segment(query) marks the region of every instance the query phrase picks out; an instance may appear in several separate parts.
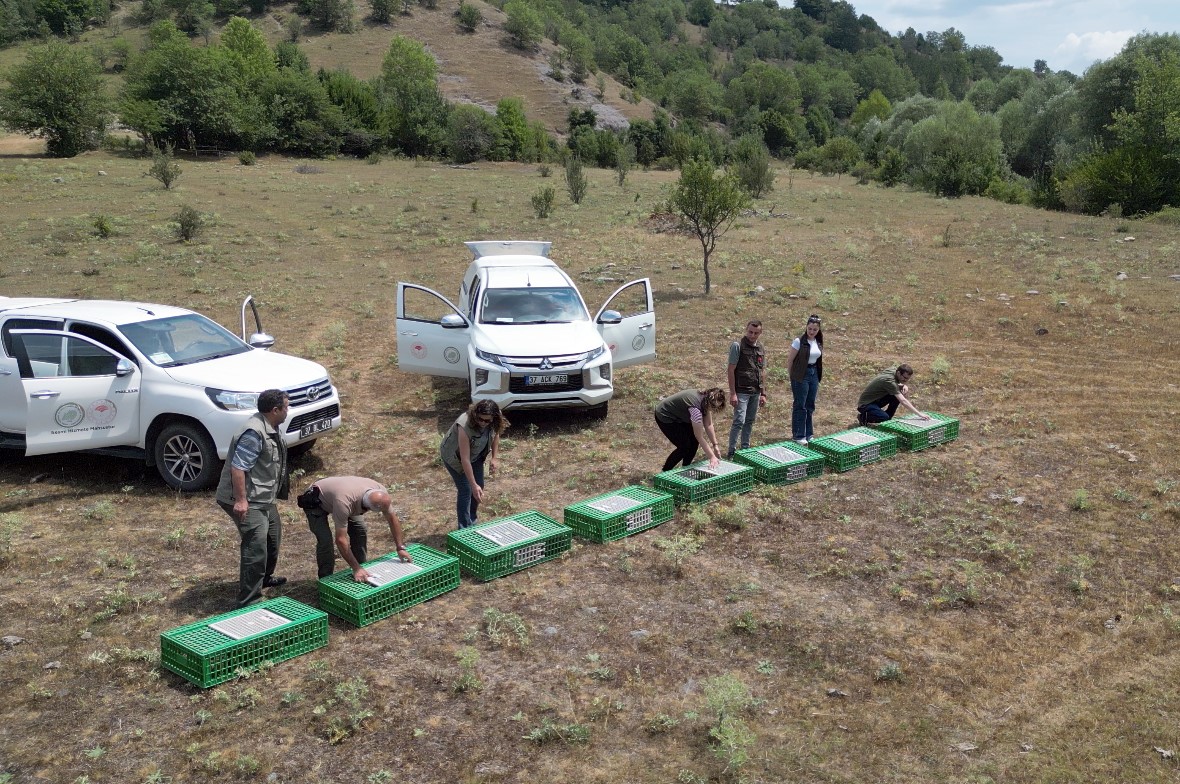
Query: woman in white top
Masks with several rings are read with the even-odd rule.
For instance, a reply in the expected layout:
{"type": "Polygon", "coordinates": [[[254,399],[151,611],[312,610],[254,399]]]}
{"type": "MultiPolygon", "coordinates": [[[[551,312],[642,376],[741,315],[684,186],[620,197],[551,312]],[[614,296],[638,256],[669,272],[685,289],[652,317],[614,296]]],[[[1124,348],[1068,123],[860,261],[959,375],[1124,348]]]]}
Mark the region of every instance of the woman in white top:
{"type": "Polygon", "coordinates": [[[813,416],[820,382],[822,378],[823,335],[820,317],[812,313],[807,322],[805,332],[793,341],[787,357],[787,362],[794,402],[792,412],[792,436],[797,443],[806,444],[813,438],[813,416]]]}

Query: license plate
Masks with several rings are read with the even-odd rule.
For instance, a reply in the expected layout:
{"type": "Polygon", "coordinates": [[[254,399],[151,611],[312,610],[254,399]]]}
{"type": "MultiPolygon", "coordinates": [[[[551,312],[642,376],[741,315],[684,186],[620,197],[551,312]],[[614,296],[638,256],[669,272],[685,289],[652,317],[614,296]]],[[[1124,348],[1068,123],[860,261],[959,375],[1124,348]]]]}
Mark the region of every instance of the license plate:
{"type": "Polygon", "coordinates": [[[330,429],[332,425],[332,419],[328,418],[312,422],[302,427],[299,432],[299,438],[302,439],[314,434],[330,429]]]}
{"type": "Polygon", "coordinates": [[[548,375],[533,375],[525,376],[525,386],[544,385],[552,385],[568,383],[568,374],[550,374],[548,375]]]}

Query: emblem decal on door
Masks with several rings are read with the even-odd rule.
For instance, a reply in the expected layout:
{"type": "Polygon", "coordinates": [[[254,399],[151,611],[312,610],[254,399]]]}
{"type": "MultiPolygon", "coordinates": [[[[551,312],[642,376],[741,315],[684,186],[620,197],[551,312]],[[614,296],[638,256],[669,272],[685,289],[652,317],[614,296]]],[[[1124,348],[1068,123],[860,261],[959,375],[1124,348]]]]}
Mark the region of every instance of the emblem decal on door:
{"type": "Polygon", "coordinates": [[[424,359],[427,355],[427,349],[425,345],[420,343],[411,344],[411,352],[414,357],[418,359],[424,359]]]}
{"type": "Polygon", "coordinates": [[[458,349],[454,347],[448,347],[444,349],[443,356],[445,361],[451,364],[457,364],[460,360],[460,353],[458,349]]]}
{"type": "Polygon", "coordinates": [[[55,420],[61,427],[69,429],[73,428],[80,424],[85,418],[85,412],[81,406],[75,403],[66,403],[58,408],[55,414],[55,420]]]}
{"type": "Polygon", "coordinates": [[[643,335],[636,335],[632,342],[632,348],[637,351],[641,349],[645,344],[646,340],[643,335]]]}
{"type": "Polygon", "coordinates": [[[117,413],[117,408],[111,400],[105,399],[93,401],[88,407],[87,412],[87,419],[97,425],[107,425],[115,420],[117,413]]]}

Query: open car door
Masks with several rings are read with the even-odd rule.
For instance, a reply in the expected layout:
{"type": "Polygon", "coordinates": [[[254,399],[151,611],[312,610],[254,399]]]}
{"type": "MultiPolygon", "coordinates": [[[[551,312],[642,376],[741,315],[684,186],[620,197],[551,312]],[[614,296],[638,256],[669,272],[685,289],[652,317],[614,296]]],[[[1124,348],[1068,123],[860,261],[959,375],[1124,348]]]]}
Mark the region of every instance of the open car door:
{"type": "Polygon", "coordinates": [[[617,368],[654,361],[656,353],[656,322],[653,297],[650,279],[645,278],[627,283],[614,292],[595,317],[596,326],[613,355],[613,365],[617,368]]]}
{"type": "Polygon", "coordinates": [[[140,370],[135,364],[88,337],[72,333],[48,330],[12,330],[10,338],[21,378],[26,409],[26,454],[31,456],[59,452],[134,445],[139,441],[139,414],[140,370]]]}
{"type": "Polygon", "coordinates": [[[462,378],[468,378],[468,348],[470,341],[470,322],[451,302],[432,290],[418,285],[398,282],[396,307],[396,337],[399,368],[407,372],[462,378]]]}

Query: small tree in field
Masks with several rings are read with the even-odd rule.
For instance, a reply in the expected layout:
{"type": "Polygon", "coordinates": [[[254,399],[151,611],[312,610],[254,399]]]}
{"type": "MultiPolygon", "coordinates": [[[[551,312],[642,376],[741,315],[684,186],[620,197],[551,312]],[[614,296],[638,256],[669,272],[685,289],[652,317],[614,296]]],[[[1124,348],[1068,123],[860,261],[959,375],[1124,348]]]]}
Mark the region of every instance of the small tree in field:
{"type": "Polygon", "coordinates": [[[41,136],[47,140],[48,154],[53,157],[72,157],[97,146],[106,125],[107,105],[102,86],[100,65],[89,53],[55,40],[44,46],[31,49],[24,63],[13,68],[6,74],[8,87],[0,91],[0,123],[12,130],[41,136]]]}
{"type": "Polygon", "coordinates": [[[153,161],[146,174],[161,182],[166,189],[170,189],[172,185],[181,174],[182,169],[175,161],[173,154],[173,145],[166,143],[161,147],[152,147],[152,157],[153,161]]]}
{"type": "Polygon", "coordinates": [[[736,218],[750,203],[750,198],[734,175],[715,172],[713,164],[707,160],[695,159],[684,164],[681,175],[672,192],[671,203],[701,243],[703,252],[704,290],[707,296],[710,292],[711,284],[709,262],[718,240],[729,229],[736,218]]]}
{"type": "Polygon", "coordinates": [[[588,185],[581,160],[576,154],[571,154],[566,161],[565,172],[565,180],[571,201],[575,204],[580,204],[585,195],[588,185]]]}

